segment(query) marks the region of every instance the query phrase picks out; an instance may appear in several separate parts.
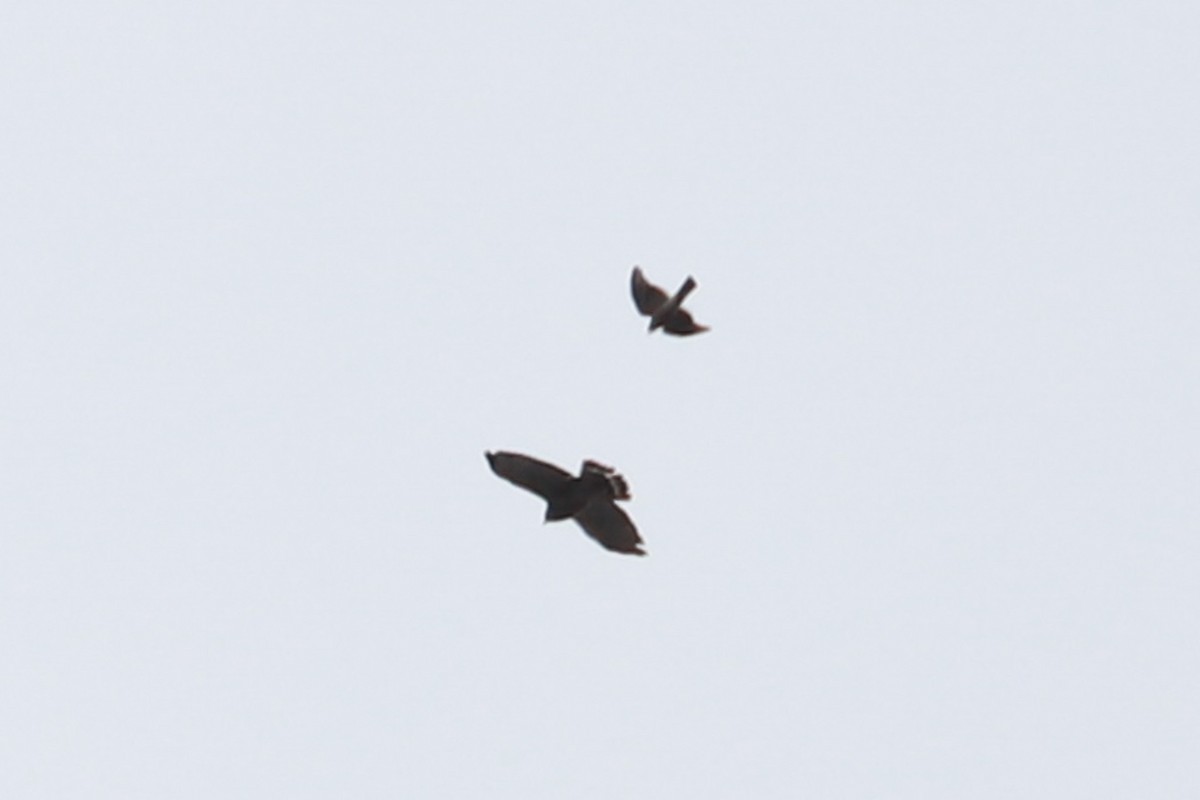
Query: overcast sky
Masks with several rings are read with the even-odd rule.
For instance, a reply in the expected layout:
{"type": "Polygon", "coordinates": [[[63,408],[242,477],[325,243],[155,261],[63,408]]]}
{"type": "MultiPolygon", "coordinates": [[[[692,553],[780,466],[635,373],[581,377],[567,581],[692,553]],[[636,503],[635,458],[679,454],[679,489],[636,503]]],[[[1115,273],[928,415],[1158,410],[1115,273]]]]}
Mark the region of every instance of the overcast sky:
{"type": "Polygon", "coordinates": [[[1200,797],[1200,94],[1200,7],[1190,2],[441,3],[238,3],[20,2],[0,13],[0,274],[0,795],[9,798],[1029,798],[1200,797]],[[614,465],[628,478],[647,559],[607,553],[569,522],[542,524],[543,503],[492,475],[483,452],[520,450],[574,470],[585,457],[614,465]],[[627,293],[633,264],[670,290],[695,275],[689,309],[713,331],[687,340],[648,334],[627,293]]]}

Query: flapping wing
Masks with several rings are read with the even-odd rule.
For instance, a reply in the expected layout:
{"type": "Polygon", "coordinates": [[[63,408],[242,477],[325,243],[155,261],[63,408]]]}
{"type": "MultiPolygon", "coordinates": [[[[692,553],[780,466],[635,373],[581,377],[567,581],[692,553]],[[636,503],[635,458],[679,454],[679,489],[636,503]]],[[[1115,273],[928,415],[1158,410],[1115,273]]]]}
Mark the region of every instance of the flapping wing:
{"type": "Polygon", "coordinates": [[[611,501],[603,498],[597,498],[585,506],[574,518],[587,534],[608,550],[633,555],[647,555],[642,548],[642,541],[633,522],[624,511],[611,501]]]}
{"type": "Polygon", "coordinates": [[[677,309],[674,313],[670,314],[664,322],[663,330],[669,333],[682,336],[695,334],[710,330],[707,326],[700,325],[694,322],[693,318],[689,312],[683,309],[677,309]]]}
{"type": "Polygon", "coordinates": [[[515,484],[536,494],[549,501],[551,495],[557,493],[564,484],[574,479],[569,473],[553,465],[522,454],[501,451],[485,453],[489,464],[495,474],[515,484]]]}
{"type": "Polygon", "coordinates": [[[640,313],[647,316],[651,315],[669,299],[665,291],[647,281],[639,268],[635,266],[631,278],[631,288],[634,301],[640,313]]]}

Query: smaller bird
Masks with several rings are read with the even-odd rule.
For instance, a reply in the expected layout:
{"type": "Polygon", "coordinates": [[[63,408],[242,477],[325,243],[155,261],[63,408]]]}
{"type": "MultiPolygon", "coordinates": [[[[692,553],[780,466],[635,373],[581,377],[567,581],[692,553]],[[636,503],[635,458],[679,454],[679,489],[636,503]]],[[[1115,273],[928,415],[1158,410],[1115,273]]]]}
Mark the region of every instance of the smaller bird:
{"type": "Polygon", "coordinates": [[[673,297],[669,297],[663,289],[648,282],[639,267],[635,266],[631,278],[631,286],[633,298],[638,311],[643,315],[650,317],[648,330],[652,332],[660,327],[667,333],[682,336],[692,335],[709,330],[707,326],[697,324],[689,313],[680,306],[689,293],[697,287],[696,281],[690,275],[673,297]]]}
{"type": "Polygon", "coordinates": [[[523,454],[499,451],[484,453],[494,474],[543,498],[547,503],[545,522],[573,518],[587,534],[608,550],[643,557],[642,540],[631,520],[614,501],[631,499],[627,483],[614,469],[590,460],[584,461],[578,478],[555,466],[523,454]]]}

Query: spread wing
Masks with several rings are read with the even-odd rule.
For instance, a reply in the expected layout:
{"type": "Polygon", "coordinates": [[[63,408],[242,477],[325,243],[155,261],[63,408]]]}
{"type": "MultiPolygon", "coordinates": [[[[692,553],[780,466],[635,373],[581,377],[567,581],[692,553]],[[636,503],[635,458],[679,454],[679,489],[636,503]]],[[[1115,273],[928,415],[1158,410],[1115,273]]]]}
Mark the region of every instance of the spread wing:
{"type": "Polygon", "coordinates": [[[697,324],[689,312],[681,308],[668,316],[663,325],[663,331],[682,336],[696,334],[708,330],[707,326],[697,324]]]}
{"type": "Polygon", "coordinates": [[[631,288],[634,301],[640,313],[649,316],[669,299],[665,291],[647,281],[639,268],[635,266],[631,278],[631,288]]]}
{"type": "Polygon", "coordinates": [[[558,493],[567,482],[573,480],[573,476],[558,467],[522,454],[501,451],[485,453],[489,464],[495,474],[549,501],[551,495],[558,493]]]}
{"type": "Polygon", "coordinates": [[[605,498],[596,498],[573,517],[587,534],[609,550],[622,553],[641,556],[646,554],[642,547],[642,540],[629,516],[613,502],[605,498]]]}

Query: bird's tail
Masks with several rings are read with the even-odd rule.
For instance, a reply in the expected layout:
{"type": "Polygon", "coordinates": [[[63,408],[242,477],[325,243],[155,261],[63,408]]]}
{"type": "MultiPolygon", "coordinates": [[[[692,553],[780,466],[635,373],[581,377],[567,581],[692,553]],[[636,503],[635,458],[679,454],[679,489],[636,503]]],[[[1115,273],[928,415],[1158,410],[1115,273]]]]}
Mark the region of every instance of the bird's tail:
{"type": "Polygon", "coordinates": [[[600,474],[606,479],[610,487],[614,500],[627,500],[631,499],[628,485],[623,476],[617,473],[615,469],[591,460],[586,460],[583,466],[584,471],[600,474]]]}

